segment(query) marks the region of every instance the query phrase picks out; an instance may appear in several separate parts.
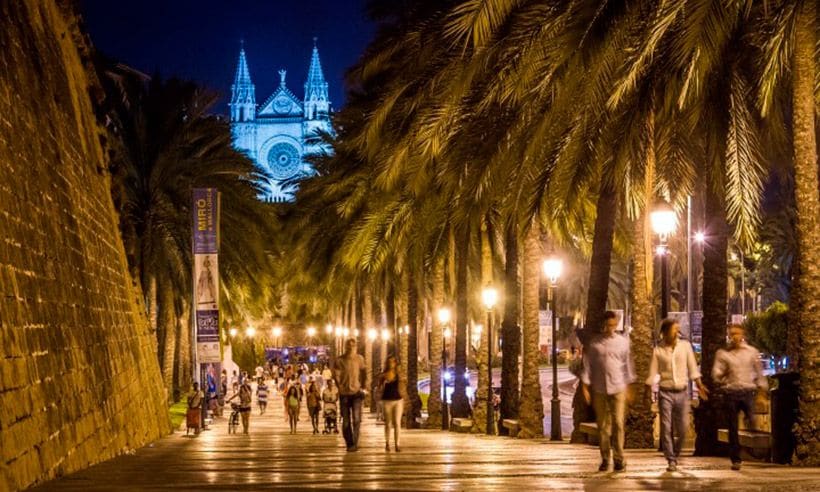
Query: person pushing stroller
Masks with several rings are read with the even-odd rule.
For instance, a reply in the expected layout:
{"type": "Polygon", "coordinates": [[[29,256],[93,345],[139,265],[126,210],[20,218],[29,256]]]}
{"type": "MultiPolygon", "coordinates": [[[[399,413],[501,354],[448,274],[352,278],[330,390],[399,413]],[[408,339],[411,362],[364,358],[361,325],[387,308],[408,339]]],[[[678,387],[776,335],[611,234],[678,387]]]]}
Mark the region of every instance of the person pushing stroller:
{"type": "Polygon", "coordinates": [[[332,432],[338,434],[338,411],[337,404],[339,396],[338,390],[335,386],[333,379],[326,379],[326,386],[322,394],[322,400],[324,404],[323,415],[325,423],[323,434],[329,434],[332,432]]]}

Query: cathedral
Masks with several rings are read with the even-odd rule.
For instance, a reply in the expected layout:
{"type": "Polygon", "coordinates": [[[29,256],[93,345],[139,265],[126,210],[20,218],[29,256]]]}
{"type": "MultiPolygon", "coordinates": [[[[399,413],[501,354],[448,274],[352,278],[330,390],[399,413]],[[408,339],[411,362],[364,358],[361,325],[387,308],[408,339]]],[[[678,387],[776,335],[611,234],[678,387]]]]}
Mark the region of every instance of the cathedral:
{"type": "Polygon", "coordinates": [[[304,84],[304,98],[300,99],[286,85],[286,70],[279,70],[280,84],[257,110],[255,87],[252,82],[244,48],[240,49],[239,58],[230,101],[230,117],[234,146],[249,155],[272,178],[263,184],[264,192],[260,198],[266,201],[279,202],[292,200],[295,188],[292,184],[293,180],[312,174],[314,170],[304,157],[324,151],[330,151],[321,142],[320,133],[332,133],[330,118],[331,107],[328,95],[328,85],[323,74],[315,39],[307,78],[304,84]]]}

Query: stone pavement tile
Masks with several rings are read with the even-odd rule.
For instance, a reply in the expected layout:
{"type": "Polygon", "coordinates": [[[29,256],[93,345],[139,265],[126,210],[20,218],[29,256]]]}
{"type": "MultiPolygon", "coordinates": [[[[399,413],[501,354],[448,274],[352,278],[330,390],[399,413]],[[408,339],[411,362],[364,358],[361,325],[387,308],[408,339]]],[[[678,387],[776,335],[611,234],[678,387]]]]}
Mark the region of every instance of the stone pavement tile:
{"type": "Polygon", "coordinates": [[[92,492],[106,490],[311,490],[334,489],[359,490],[476,490],[499,491],[570,490],[603,491],[664,490],[808,491],[820,489],[820,469],[797,468],[759,463],[745,463],[742,472],[731,472],[727,458],[684,458],[677,473],[666,473],[663,457],[654,450],[631,450],[627,451],[628,471],[621,474],[597,472],[599,457],[596,447],[540,440],[525,440],[424,430],[402,431],[401,453],[384,452],[383,428],[366,412],[362,430],[360,450],[355,453],[346,453],[341,435],[311,435],[310,418],[303,412],[297,435],[289,435],[278,398],[273,398],[265,416],[252,415],[250,435],[228,435],[226,419],[217,420],[212,428],[196,437],[187,437],[178,433],[136,451],[135,455],[123,456],[42,485],[43,490],[92,492]]]}

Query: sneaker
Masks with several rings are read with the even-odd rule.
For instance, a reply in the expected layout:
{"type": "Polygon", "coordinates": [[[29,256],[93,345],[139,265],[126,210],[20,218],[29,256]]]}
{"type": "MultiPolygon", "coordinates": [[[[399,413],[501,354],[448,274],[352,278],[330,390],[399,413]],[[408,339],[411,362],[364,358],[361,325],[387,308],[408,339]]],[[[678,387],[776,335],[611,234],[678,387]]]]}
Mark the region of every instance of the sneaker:
{"type": "Polygon", "coordinates": [[[614,471],[617,472],[621,472],[625,471],[626,467],[626,463],[625,462],[615,461],[614,464],[614,471]]]}
{"type": "Polygon", "coordinates": [[[733,462],[731,466],[731,469],[737,471],[741,470],[741,462],[733,462]]]}
{"type": "Polygon", "coordinates": [[[599,473],[600,472],[604,472],[608,471],[609,465],[608,461],[602,461],[598,468],[599,473]]]}
{"type": "Polygon", "coordinates": [[[358,447],[355,445],[348,448],[348,451],[352,452],[356,452],[358,451],[358,447]]]}
{"type": "Polygon", "coordinates": [[[677,471],[677,468],[676,463],[670,461],[668,464],[666,471],[669,472],[673,472],[677,471]]]}

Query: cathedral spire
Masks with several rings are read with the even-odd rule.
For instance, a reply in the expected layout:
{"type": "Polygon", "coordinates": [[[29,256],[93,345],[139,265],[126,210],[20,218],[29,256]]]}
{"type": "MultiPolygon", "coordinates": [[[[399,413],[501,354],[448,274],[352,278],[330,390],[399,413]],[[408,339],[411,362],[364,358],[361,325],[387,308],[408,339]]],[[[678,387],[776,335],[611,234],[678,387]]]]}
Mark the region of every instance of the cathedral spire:
{"type": "Polygon", "coordinates": [[[304,86],[305,114],[306,119],[310,120],[319,119],[326,119],[329,112],[328,85],[324,77],[321,65],[317,44],[317,38],[313,38],[314,44],[307,79],[304,86]]]}
{"type": "Polygon", "coordinates": [[[255,88],[251,80],[244,47],[244,42],[242,39],[234,83],[232,86],[232,95],[230,104],[232,121],[244,121],[253,120],[255,116],[255,88]]]}

